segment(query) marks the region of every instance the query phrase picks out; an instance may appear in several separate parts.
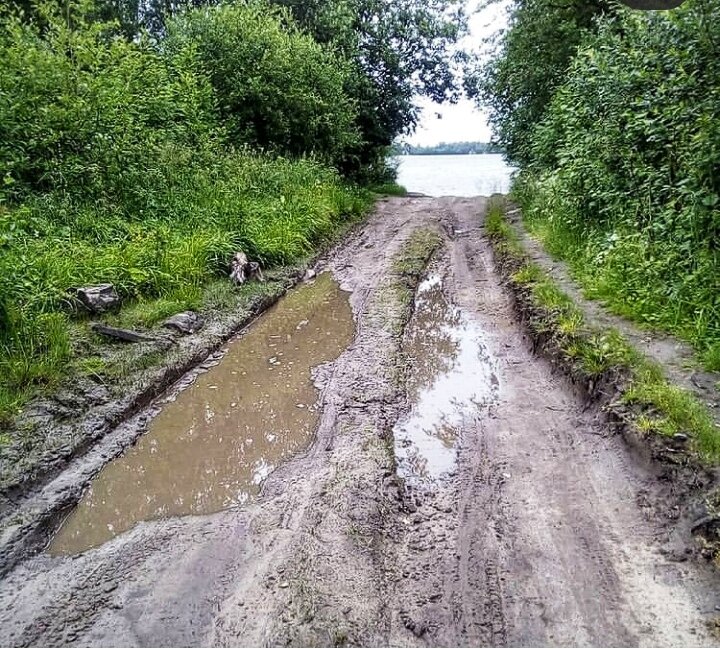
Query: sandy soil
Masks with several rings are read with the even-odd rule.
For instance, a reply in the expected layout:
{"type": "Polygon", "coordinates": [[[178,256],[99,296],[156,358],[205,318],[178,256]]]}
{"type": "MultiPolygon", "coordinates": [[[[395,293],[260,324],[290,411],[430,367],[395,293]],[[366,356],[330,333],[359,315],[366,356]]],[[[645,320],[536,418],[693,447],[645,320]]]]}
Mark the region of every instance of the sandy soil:
{"type": "Polygon", "coordinates": [[[314,379],[321,392],[319,426],[314,444],[268,476],[257,501],[215,514],[145,522],[98,548],[75,557],[52,557],[43,552],[23,561],[0,582],[0,645],[204,646],[209,645],[536,645],[713,645],[707,626],[720,602],[717,577],[698,563],[687,560],[667,512],[662,489],[650,468],[643,467],[547,364],[532,354],[496,274],[482,228],[485,199],[411,198],[382,201],[373,217],[322,263],[350,294],[356,326],[354,342],[334,361],[315,368],[314,379]],[[407,313],[392,291],[393,259],[417,228],[436,228],[445,242],[433,266],[441,273],[442,302],[474,337],[479,361],[490,365],[493,387],[483,398],[460,389],[453,398],[458,408],[444,422],[443,452],[452,454],[450,465],[433,475],[410,462],[396,464],[393,431],[425,440],[409,426],[441,376],[463,370],[458,353],[418,388],[415,370],[418,326],[406,328],[407,313]]]}

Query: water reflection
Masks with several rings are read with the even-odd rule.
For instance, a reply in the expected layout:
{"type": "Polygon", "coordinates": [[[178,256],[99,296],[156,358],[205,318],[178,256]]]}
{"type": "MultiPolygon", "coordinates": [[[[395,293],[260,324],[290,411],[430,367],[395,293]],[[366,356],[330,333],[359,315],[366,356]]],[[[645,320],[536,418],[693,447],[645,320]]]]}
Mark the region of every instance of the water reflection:
{"type": "Polygon", "coordinates": [[[501,154],[482,154],[480,155],[426,155],[398,156],[398,182],[410,191],[423,193],[432,196],[486,196],[496,193],[508,193],[511,182],[511,176],[515,169],[507,164],[501,154]]]}
{"type": "Polygon", "coordinates": [[[224,359],[163,408],[139,442],[101,471],[51,543],[49,551],[54,554],[76,553],[100,544],[133,526],[137,521],[190,514],[206,514],[244,503],[259,491],[260,484],[280,462],[307,446],[319,419],[315,406],[317,392],[311,381],[310,368],[337,357],[351,341],[354,325],[347,295],[327,273],[293,291],[258,320],[245,335],[232,342],[224,359]]]}
{"type": "Polygon", "coordinates": [[[457,438],[463,424],[482,407],[497,399],[498,385],[496,362],[488,353],[482,330],[457,307],[449,302],[444,294],[441,274],[433,273],[419,286],[414,314],[408,326],[404,347],[409,366],[408,395],[411,405],[409,413],[394,428],[395,448],[399,474],[406,479],[435,479],[452,472],[455,466],[457,438]]]}

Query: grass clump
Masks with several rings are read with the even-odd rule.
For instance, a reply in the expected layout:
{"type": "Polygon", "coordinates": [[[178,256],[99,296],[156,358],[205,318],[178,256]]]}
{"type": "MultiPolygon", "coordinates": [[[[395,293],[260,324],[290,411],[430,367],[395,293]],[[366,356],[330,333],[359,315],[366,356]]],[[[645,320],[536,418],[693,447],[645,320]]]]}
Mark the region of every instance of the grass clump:
{"type": "Polygon", "coordinates": [[[436,250],[440,247],[442,240],[439,234],[434,229],[422,228],[414,231],[398,255],[394,258],[392,270],[400,283],[409,287],[414,287],[422,276],[430,258],[436,250]]]}
{"type": "Polygon", "coordinates": [[[670,436],[680,433],[688,435],[700,456],[706,461],[713,464],[720,462],[720,430],[705,406],[689,392],[669,382],[659,365],[650,361],[631,346],[621,333],[613,329],[599,329],[587,323],[583,313],[567,295],[560,290],[550,276],[538,266],[530,261],[523,250],[516,232],[503,216],[501,207],[490,210],[486,226],[495,250],[511,269],[509,279],[524,292],[538,315],[530,321],[536,332],[547,334],[574,367],[590,378],[598,379],[607,373],[613,373],[622,378],[622,399],[624,403],[639,407],[634,423],[641,432],[670,436]]]}
{"type": "Polygon", "coordinates": [[[391,196],[404,197],[409,193],[405,187],[393,182],[386,182],[386,183],[371,185],[369,189],[374,193],[383,196],[391,196]]]}

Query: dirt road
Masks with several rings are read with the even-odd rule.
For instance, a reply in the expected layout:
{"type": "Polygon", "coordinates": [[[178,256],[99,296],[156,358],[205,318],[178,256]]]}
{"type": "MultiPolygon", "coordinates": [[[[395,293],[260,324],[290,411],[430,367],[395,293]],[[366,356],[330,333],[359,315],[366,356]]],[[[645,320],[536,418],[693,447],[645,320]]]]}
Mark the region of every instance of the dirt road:
{"type": "Polygon", "coordinates": [[[20,564],[0,582],[0,644],[15,645],[454,645],[713,645],[707,624],[719,603],[716,577],[682,555],[684,539],[671,535],[661,489],[649,468],[643,468],[543,360],[533,356],[496,275],[482,227],[485,199],[403,198],[380,202],[376,215],[323,262],[349,296],[355,322],[354,340],[337,358],[314,369],[313,378],[319,393],[316,441],[268,475],[256,500],[212,514],[143,522],[97,548],[75,557],[37,555],[20,564]],[[397,257],[420,228],[436,229],[444,241],[417,291],[411,319],[391,285],[397,257]]]}

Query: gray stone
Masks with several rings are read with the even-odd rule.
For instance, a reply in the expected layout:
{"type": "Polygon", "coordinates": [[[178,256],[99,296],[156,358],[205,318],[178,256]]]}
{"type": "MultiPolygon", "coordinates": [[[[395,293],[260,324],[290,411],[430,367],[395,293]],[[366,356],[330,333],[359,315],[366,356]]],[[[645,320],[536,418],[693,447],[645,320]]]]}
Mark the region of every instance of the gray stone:
{"type": "Polygon", "coordinates": [[[162,323],[162,326],[171,329],[175,330],[182,334],[192,334],[200,330],[205,325],[203,318],[193,311],[185,311],[172,316],[162,323]]]}
{"type": "Polygon", "coordinates": [[[74,293],[85,308],[92,313],[102,313],[120,305],[120,299],[113,285],[108,283],[74,289],[74,293]]]}

